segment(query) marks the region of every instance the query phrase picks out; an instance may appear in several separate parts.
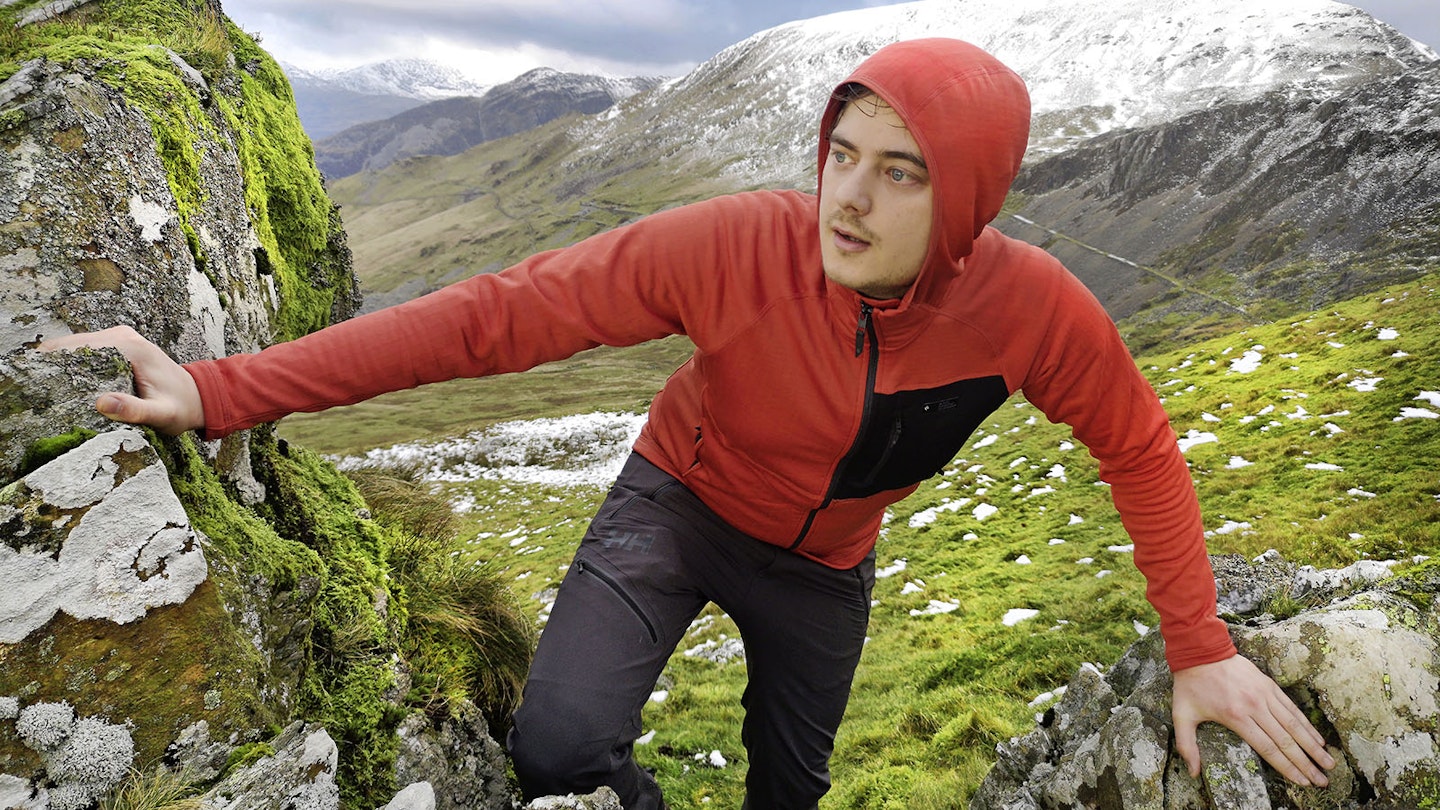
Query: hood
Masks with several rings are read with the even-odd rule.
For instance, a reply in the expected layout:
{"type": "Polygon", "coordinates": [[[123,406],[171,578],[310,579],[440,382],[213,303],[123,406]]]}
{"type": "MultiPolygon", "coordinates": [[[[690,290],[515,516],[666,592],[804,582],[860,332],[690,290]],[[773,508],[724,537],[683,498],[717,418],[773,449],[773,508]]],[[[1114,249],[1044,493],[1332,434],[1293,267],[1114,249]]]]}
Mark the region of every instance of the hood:
{"type": "MultiPolygon", "coordinates": [[[[866,86],[896,110],[918,145],[929,169],[934,196],[930,251],[916,285],[935,274],[935,265],[955,267],[972,251],[974,241],[999,212],[1019,168],[1029,139],[1030,103],[1028,92],[1020,77],[982,49],[957,39],[932,38],[898,42],[884,47],[863,62],[838,88],[855,82],[866,86]]],[[[840,102],[832,96],[821,119],[819,165],[821,178],[829,149],[828,136],[840,112],[840,102]]]]}

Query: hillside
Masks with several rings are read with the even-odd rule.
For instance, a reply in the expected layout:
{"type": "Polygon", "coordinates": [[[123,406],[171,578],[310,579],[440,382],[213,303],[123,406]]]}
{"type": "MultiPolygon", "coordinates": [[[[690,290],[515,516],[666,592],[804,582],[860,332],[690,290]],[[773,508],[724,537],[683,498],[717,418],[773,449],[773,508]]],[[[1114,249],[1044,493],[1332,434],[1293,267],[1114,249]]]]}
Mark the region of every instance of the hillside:
{"type": "MultiPolygon", "coordinates": [[[[1437,193],[1434,53],[1351,7],[1329,2],[1116,3],[1081,7],[1052,0],[955,4],[931,1],[836,14],[777,27],[729,47],[688,75],[591,118],[543,127],[445,159],[417,158],[333,184],[332,193],[342,205],[366,296],[389,303],[471,274],[496,270],[535,250],[558,247],[666,206],[754,186],[813,187],[814,121],[825,93],[864,55],[895,39],[934,35],[963,37],[991,50],[1025,77],[1035,98],[1030,160],[1012,212],[1130,262],[1183,281],[1140,284],[1131,266],[1065,253],[1120,318],[1181,290],[1196,289],[1243,307],[1255,319],[1359,292],[1356,280],[1327,285],[1353,253],[1399,245],[1401,254],[1440,255],[1432,205],[1437,193]],[[1274,273],[1293,279],[1248,292],[1257,275],[1274,273]],[[1344,200],[1319,209],[1305,188],[1344,200]]],[[[1161,332],[1202,316],[1236,325],[1233,309],[1183,296],[1178,317],[1166,324],[1163,311],[1147,314],[1148,328],[1161,332]]],[[[1033,242],[1054,242],[1048,233],[1011,221],[1004,228],[1033,242]]],[[[1421,273],[1417,262],[1400,259],[1381,283],[1421,273]]]]}
{"type": "MultiPolygon", "coordinates": [[[[1083,662],[1109,662],[1156,624],[1117,515],[1085,449],[1018,397],[989,420],[948,467],[893,510],[879,544],[879,575],[868,645],[833,763],[836,788],[823,806],[833,809],[882,807],[963,808],[995,757],[995,744],[1027,730],[1083,662]]],[[[1138,360],[1169,409],[1200,494],[1211,552],[1253,558],[1272,548],[1294,563],[1336,569],[1361,560],[1385,561],[1397,573],[1440,553],[1440,485],[1431,462],[1440,454],[1440,372],[1431,359],[1440,347],[1440,326],[1432,315],[1440,301],[1440,277],[1433,275],[1281,322],[1235,332],[1138,360]]],[[[630,417],[599,416],[501,425],[470,440],[418,445],[372,454],[371,461],[421,463],[462,513],[472,556],[500,569],[542,623],[560,577],[638,421],[630,417]]],[[[655,768],[676,810],[738,805],[744,761],[737,714],[744,677],[734,625],[711,607],[672,658],[645,716],[640,763],[655,768]]],[[[1299,592],[1270,609],[1285,616],[1306,604],[1299,592]]]]}
{"type": "Polygon", "coordinates": [[[316,163],[329,179],[340,179],[364,170],[377,171],[405,158],[423,155],[455,155],[477,145],[531,129],[555,119],[574,114],[589,115],[602,112],[620,100],[655,86],[660,80],[643,78],[619,79],[564,73],[547,68],[536,68],[511,81],[490,88],[478,96],[463,96],[434,101],[384,119],[358,124],[315,142],[316,163]]]}

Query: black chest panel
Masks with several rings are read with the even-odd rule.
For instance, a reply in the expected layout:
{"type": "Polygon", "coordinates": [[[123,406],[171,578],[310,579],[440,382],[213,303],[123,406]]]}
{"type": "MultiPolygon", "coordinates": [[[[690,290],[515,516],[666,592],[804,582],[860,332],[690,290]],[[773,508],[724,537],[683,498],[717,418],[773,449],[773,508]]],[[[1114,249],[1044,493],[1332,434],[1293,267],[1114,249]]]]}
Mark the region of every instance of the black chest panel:
{"type": "Polygon", "coordinates": [[[884,491],[902,488],[923,481],[940,471],[958,453],[974,430],[1009,397],[1003,377],[992,376],[958,381],[938,388],[872,395],[868,416],[856,441],[838,473],[833,494],[834,498],[862,498],[884,491]]]}

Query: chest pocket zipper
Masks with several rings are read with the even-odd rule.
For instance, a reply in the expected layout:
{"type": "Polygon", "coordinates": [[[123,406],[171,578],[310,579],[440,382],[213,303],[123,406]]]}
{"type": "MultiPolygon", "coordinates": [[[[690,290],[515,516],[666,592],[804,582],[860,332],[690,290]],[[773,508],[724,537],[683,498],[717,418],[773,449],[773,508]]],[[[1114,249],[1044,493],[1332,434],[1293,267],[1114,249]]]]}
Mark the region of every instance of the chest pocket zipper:
{"type": "Polygon", "coordinates": [[[652,643],[659,643],[658,634],[654,626],[635,599],[626,592],[613,577],[596,566],[583,560],[577,560],[576,565],[582,575],[590,575],[600,582],[604,587],[624,602],[631,611],[644,626],[652,643]]]}

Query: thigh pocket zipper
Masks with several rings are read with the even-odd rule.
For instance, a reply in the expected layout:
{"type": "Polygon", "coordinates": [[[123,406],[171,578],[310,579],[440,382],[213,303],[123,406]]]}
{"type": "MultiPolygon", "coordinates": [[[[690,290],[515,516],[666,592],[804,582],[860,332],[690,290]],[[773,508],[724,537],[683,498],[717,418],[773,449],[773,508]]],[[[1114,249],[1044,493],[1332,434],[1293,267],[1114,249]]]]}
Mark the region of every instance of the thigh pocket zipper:
{"type": "Polygon", "coordinates": [[[658,635],[654,626],[641,608],[637,601],[624,590],[615,579],[598,567],[583,560],[579,560],[576,564],[582,574],[588,574],[594,577],[625,603],[644,626],[652,642],[659,643],[658,635]]]}

